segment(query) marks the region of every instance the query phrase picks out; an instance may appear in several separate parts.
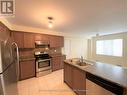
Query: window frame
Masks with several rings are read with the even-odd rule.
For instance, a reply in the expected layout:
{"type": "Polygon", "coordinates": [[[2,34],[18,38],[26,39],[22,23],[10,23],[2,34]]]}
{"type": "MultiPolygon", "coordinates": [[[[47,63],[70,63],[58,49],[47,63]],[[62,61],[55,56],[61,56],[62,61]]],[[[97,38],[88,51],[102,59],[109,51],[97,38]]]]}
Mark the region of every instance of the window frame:
{"type": "MultiPolygon", "coordinates": [[[[96,55],[107,56],[119,57],[123,57],[123,39],[121,38],[117,38],[119,39],[112,39],[100,40],[96,40],[95,44],[96,42],[95,47],[96,47],[95,51],[96,55]],[[107,52],[103,52],[107,50],[104,50],[104,45],[107,45],[105,44],[107,40],[107,42],[110,41],[113,43],[111,44],[115,43],[115,40],[120,40],[121,41],[120,50],[121,50],[119,54],[121,55],[117,55],[116,53],[116,56],[114,52],[113,54],[113,47],[114,48],[115,45],[112,45],[112,50],[111,48],[112,51],[109,52],[112,52],[112,53],[108,54],[105,53],[107,52]],[[101,42],[102,41],[101,45],[103,42],[103,47],[102,45],[103,49],[102,52],[101,50],[99,54],[97,47],[97,42],[101,42]]],[[[115,51],[115,50],[114,49],[114,51],[115,51]]]]}

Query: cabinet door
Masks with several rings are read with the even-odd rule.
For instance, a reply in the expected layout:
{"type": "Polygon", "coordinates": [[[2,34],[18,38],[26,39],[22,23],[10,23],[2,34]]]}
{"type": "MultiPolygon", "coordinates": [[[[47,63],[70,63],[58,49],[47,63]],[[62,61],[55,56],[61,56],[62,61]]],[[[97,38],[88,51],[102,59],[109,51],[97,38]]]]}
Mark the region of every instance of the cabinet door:
{"type": "Polygon", "coordinates": [[[63,55],[62,54],[61,59],[60,69],[63,69],[64,67],[64,60],[67,58],[65,57],[67,56],[63,55]]]}
{"type": "Polygon", "coordinates": [[[72,85],[73,87],[72,82],[72,67],[69,65],[65,63],[64,64],[64,80],[68,85],[69,87],[73,88],[72,85]]]}
{"type": "Polygon", "coordinates": [[[35,48],[34,35],[33,33],[24,33],[24,48],[35,48]]]}
{"type": "Polygon", "coordinates": [[[49,43],[49,35],[42,34],[41,37],[42,37],[42,41],[45,42],[49,43]]]}
{"type": "Polygon", "coordinates": [[[64,80],[67,84],[68,82],[68,66],[65,62],[64,64],[64,80]]]}
{"type": "Polygon", "coordinates": [[[51,48],[56,47],[56,41],[57,41],[55,36],[50,36],[50,46],[51,48]]]}
{"type": "Polygon", "coordinates": [[[35,34],[34,37],[35,41],[41,41],[42,39],[42,38],[41,34],[35,34]]]}
{"type": "Polygon", "coordinates": [[[51,36],[49,37],[50,41],[50,46],[51,48],[58,47],[63,47],[64,45],[64,38],[61,36],[51,36]]]}
{"type": "Polygon", "coordinates": [[[20,80],[21,80],[33,77],[35,76],[35,60],[30,60],[32,61],[28,61],[20,62],[20,80]]]}
{"type": "Polygon", "coordinates": [[[0,32],[6,32],[6,28],[4,24],[0,22],[0,32]]]}
{"type": "Polygon", "coordinates": [[[61,65],[62,59],[61,61],[61,56],[57,56],[59,57],[53,57],[52,60],[52,65],[53,71],[58,70],[59,70],[61,65]]]}
{"type": "Polygon", "coordinates": [[[35,41],[41,41],[49,43],[49,36],[48,35],[40,34],[35,34],[34,38],[35,36],[35,41]]]}
{"type": "Polygon", "coordinates": [[[64,38],[65,37],[62,36],[58,37],[59,42],[58,43],[58,47],[64,47],[64,38]]]}
{"type": "Polygon", "coordinates": [[[72,75],[73,79],[72,77],[73,81],[73,88],[75,91],[77,95],[86,95],[86,91],[84,90],[86,90],[86,86],[85,73],[82,71],[78,69],[73,67],[73,74],[72,75]]]}
{"type": "Polygon", "coordinates": [[[12,32],[12,36],[14,40],[17,44],[19,48],[24,48],[24,33],[22,32],[12,32]]]}

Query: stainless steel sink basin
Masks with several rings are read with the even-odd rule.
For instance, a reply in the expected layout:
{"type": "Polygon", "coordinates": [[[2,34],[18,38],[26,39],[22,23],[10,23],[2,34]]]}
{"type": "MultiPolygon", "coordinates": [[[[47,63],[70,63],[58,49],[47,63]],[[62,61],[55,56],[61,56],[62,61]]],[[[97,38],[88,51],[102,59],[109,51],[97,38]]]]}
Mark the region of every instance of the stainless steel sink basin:
{"type": "Polygon", "coordinates": [[[77,63],[76,65],[83,66],[89,65],[85,62],[79,62],[81,63],[77,63]]]}
{"type": "Polygon", "coordinates": [[[77,61],[69,60],[71,64],[73,64],[77,66],[85,68],[86,67],[90,65],[94,65],[92,63],[88,61],[89,62],[85,61],[82,62],[78,61],[77,61]]]}
{"type": "Polygon", "coordinates": [[[94,64],[83,62],[79,62],[81,63],[76,63],[76,65],[83,67],[90,66],[88,65],[92,65],[94,64]]]}

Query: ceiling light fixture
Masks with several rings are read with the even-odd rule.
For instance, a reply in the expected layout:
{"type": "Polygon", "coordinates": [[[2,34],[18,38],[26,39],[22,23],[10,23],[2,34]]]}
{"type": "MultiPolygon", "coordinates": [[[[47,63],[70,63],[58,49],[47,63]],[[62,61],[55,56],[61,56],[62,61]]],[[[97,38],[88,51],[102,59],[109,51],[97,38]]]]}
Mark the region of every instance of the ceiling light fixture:
{"type": "Polygon", "coordinates": [[[49,28],[52,28],[53,26],[53,17],[48,17],[48,21],[49,25],[48,23],[49,28]]]}

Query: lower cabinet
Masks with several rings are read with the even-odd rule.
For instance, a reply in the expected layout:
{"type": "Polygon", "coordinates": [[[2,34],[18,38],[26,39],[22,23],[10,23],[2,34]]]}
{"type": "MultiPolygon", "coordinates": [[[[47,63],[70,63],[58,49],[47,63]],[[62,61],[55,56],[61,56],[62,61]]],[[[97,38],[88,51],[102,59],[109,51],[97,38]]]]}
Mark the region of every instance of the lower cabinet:
{"type": "Polygon", "coordinates": [[[64,63],[64,81],[73,91],[74,89],[74,92],[78,95],[86,95],[86,90],[85,92],[86,88],[86,83],[85,72],[68,64],[66,63],[64,63]]]}
{"type": "Polygon", "coordinates": [[[35,77],[35,60],[32,60],[28,61],[24,61],[20,62],[20,80],[27,79],[28,78],[35,77]]]}
{"type": "Polygon", "coordinates": [[[64,65],[63,67],[64,63],[62,62],[65,60],[65,56],[61,55],[62,56],[56,56],[52,57],[52,67],[53,71],[61,69],[63,69],[64,65]]]}
{"type": "Polygon", "coordinates": [[[72,69],[74,68],[65,63],[64,66],[64,81],[69,87],[73,89],[72,80],[73,79],[72,76],[72,69]]]}
{"type": "Polygon", "coordinates": [[[73,83],[73,89],[76,93],[78,95],[85,95],[86,93],[85,89],[86,91],[86,83],[85,72],[80,70],[76,68],[73,68],[73,74],[72,72],[73,81],[72,79],[73,83]]]}
{"type": "Polygon", "coordinates": [[[58,57],[53,57],[52,60],[52,67],[53,71],[58,70],[60,69],[60,65],[62,61],[61,56],[56,56],[58,57]]]}

